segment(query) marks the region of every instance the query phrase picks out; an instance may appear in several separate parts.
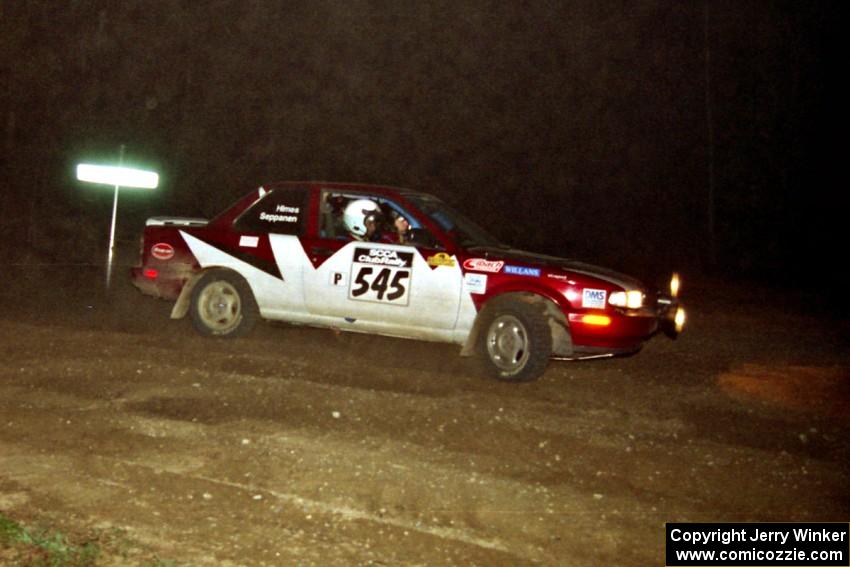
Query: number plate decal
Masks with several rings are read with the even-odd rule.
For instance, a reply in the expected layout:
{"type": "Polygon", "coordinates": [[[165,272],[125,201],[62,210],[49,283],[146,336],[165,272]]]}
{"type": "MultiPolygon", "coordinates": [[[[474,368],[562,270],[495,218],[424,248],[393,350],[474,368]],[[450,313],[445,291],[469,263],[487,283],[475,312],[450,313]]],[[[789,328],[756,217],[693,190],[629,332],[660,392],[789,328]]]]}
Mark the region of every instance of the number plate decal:
{"type": "Polygon", "coordinates": [[[409,301],[413,260],[413,253],[381,248],[372,248],[356,247],[354,252],[349,291],[349,299],[395,305],[407,306],[409,301]]]}

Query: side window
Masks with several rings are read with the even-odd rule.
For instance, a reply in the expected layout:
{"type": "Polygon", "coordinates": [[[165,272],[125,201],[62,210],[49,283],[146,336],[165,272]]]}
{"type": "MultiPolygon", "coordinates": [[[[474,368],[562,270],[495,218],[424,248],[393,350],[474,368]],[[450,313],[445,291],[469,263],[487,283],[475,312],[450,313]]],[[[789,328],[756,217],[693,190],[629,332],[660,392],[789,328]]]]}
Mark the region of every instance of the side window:
{"type": "Polygon", "coordinates": [[[320,237],[330,239],[367,241],[393,244],[436,245],[432,237],[422,226],[418,219],[394,201],[380,196],[325,189],[322,193],[319,222],[320,237]]]}
{"type": "Polygon", "coordinates": [[[324,238],[343,240],[377,241],[388,242],[384,237],[387,221],[386,214],[390,210],[386,200],[375,195],[349,193],[342,191],[324,190],[321,197],[319,225],[320,236],[324,238]],[[367,230],[367,222],[370,226],[367,230]]]}
{"type": "Polygon", "coordinates": [[[307,212],[308,192],[307,188],[278,188],[269,193],[239,216],[234,224],[235,230],[250,232],[264,232],[293,235],[300,235],[304,229],[307,212]]]}
{"type": "Polygon", "coordinates": [[[344,222],[344,212],[348,202],[352,199],[341,193],[327,190],[322,191],[319,210],[320,217],[319,222],[319,234],[321,238],[345,240],[351,238],[344,222]]]}

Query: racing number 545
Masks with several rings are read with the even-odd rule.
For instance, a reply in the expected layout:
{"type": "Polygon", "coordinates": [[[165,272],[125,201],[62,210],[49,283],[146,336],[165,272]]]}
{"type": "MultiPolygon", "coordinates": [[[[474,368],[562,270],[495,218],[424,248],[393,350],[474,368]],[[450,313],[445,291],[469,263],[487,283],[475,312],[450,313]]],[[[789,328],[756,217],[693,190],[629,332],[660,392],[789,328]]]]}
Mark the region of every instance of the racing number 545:
{"type": "Polygon", "coordinates": [[[371,266],[358,266],[358,270],[353,280],[349,296],[353,299],[358,299],[370,301],[393,302],[406,297],[408,291],[404,280],[409,280],[410,274],[409,270],[401,269],[393,269],[386,267],[380,268],[374,276],[375,268],[371,266]]]}

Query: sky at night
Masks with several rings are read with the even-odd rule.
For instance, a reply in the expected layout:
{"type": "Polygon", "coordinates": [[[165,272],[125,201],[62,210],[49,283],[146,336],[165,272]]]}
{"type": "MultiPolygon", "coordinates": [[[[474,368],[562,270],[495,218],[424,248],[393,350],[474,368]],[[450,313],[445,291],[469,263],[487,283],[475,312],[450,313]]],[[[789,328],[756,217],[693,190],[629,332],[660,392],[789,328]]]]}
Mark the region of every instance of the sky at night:
{"type": "Polygon", "coordinates": [[[112,195],[82,186],[72,178],[76,161],[113,161],[124,143],[128,161],[158,169],[164,182],[155,194],[125,196],[118,237],[133,242],[146,216],[172,214],[209,217],[265,180],[313,179],[391,184],[432,192],[469,213],[505,241],[540,251],[592,260],[635,272],[674,269],[758,276],[781,284],[801,283],[801,266],[844,256],[837,135],[846,98],[838,88],[837,37],[844,10],[841,2],[731,1],[549,2],[213,1],[102,2],[34,0],[0,4],[0,102],[3,259],[8,262],[24,253],[47,259],[100,260],[112,195]]]}

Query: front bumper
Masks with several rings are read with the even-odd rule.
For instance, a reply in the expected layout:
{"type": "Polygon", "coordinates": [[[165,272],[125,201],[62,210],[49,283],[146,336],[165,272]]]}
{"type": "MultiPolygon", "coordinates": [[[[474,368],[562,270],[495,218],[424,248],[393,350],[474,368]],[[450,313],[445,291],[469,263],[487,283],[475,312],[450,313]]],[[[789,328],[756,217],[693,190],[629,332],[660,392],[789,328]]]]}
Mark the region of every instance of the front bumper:
{"type": "Polygon", "coordinates": [[[685,309],[676,298],[666,294],[659,294],[656,303],[656,308],[659,330],[669,337],[675,339],[684,329],[686,318],[685,309]]]}
{"type": "Polygon", "coordinates": [[[669,295],[658,294],[652,301],[638,309],[619,308],[605,312],[585,311],[566,313],[575,352],[598,354],[606,352],[617,354],[623,354],[639,350],[646,341],[659,333],[663,333],[672,339],[682,332],[684,324],[684,309],[677,299],[669,295]]]}

